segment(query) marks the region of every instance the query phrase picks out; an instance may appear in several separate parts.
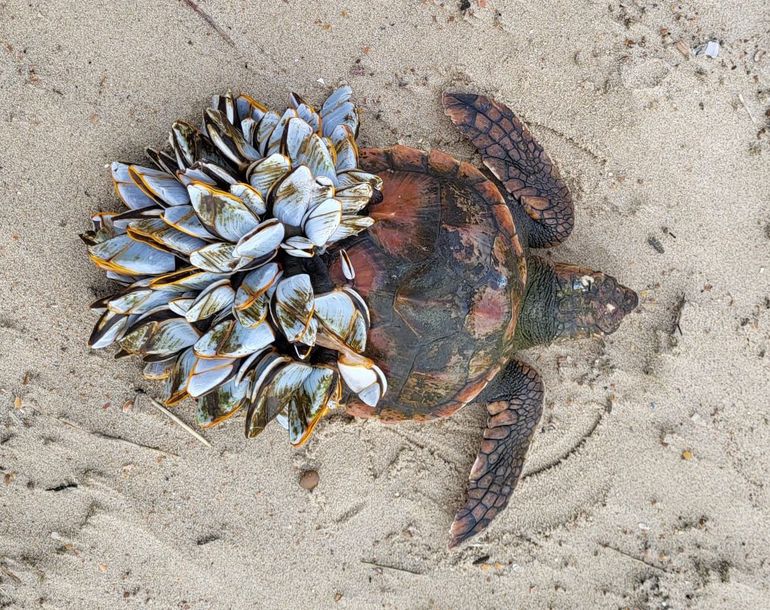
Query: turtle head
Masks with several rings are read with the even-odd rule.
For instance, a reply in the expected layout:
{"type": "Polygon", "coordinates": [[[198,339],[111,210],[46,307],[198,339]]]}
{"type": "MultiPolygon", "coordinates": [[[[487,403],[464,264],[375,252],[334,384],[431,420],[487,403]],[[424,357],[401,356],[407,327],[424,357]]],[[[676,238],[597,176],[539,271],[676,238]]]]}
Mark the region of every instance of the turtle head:
{"type": "Polygon", "coordinates": [[[634,291],[622,285],[612,276],[575,265],[560,263],[554,264],[532,255],[528,260],[528,280],[526,293],[520,314],[516,332],[517,348],[540,344],[546,344],[559,339],[577,338],[610,334],[616,330],[625,316],[638,306],[638,296],[634,291]]]}

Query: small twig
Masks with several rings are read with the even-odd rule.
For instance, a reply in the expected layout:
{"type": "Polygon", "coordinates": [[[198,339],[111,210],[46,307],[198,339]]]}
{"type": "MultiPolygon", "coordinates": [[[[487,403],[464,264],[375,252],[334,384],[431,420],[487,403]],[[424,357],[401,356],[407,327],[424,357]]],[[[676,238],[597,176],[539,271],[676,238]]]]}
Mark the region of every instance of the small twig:
{"type": "Polygon", "coordinates": [[[743,96],[741,93],[738,93],[738,98],[742,104],[750,118],[752,122],[756,125],[756,121],[743,96]]]}
{"type": "Polygon", "coordinates": [[[203,444],[208,447],[212,447],[211,443],[207,440],[199,433],[187,424],[180,418],[169,410],[158,401],[148,395],[144,394],[152,406],[165,415],[203,444]]]}
{"type": "Polygon", "coordinates": [[[28,424],[15,413],[13,411],[9,411],[9,414],[16,424],[22,427],[28,427],[28,424]]]}
{"type": "Polygon", "coordinates": [[[677,330],[682,337],[683,333],[680,324],[683,310],[687,302],[686,297],[683,293],[674,306],[672,324],[668,333],[668,334],[673,336],[677,330]]]}
{"type": "Polygon", "coordinates": [[[17,585],[22,583],[21,579],[17,575],[10,571],[7,567],[0,563],[0,571],[4,574],[17,585]]]}
{"type": "Polygon", "coordinates": [[[119,437],[96,431],[90,430],[79,425],[72,421],[62,417],[57,418],[58,421],[66,425],[101,439],[113,441],[152,451],[166,456],[178,458],[177,454],[165,451],[161,449],[132,441],[119,437]]]}
{"type": "Polygon", "coordinates": [[[408,573],[416,575],[424,575],[424,573],[416,571],[406,568],[384,564],[377,563],[372,561],[361,560],[361,563],[369,565],[383,569],[387,569],[397,571],[408,573]]]}
{"type": "Polygon", "coordinates": [[[188,6],[192,10],[208,24],[225,42],[234,48],[236,47],[234,42],[225,31],[220,28],[211,16],[202,9],[197,3],[192,0],[182,0],[182,2],[188,6]]]}
{"type": "Polygon", "coordinates": [[[608,544],[599,542],[599,546],[603,548],[611,550],[646,566],[665,573],[669,573],[669,570],[668,570],[636,556],[630,553],[624,551],[608,544]]]}

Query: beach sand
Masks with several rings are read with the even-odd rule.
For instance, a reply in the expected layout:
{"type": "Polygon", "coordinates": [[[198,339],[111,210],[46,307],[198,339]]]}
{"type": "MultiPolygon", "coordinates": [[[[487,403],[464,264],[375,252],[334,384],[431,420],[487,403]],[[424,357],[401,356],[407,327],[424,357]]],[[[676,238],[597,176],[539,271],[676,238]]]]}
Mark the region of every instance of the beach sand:
{"type": "MultiPolygon", "coordinates": [[[[715,1],[649,2],[626,0],[532,3],[509,0],[366,2],[199,0],[178,0],[114,2],[0,0],[0,595],[0,606],[15,608],[770,608],[770,422],[770,34],[770,13],[764,0],[735,4],[715,1]],[[400,143],[444,150],[466,160],[475,153],[442,113],[439,94],[446,89],[488,93],[515,110],[552,155],[575,196],[577,224],[571,239],[547,255],[604,270],[641,293],[641,305],[613,336],[530,350],[521,356],[540,370],[548,391],[543,419],[514,498],[486,533],[454,552],[446,550],[449,524],[463,497],[485,418],[475,404],[439,424],[386,426],[337,415],[324,420],[308,445],[295,451],[277,424],[253,442],[243,438],[241,418],[205,433],[213,448],[203,446],[136,396],[137,388],[158,396],[159,386],[143,380],[139,363],[85,347],[95,317],[87,306],[111,286],[89,262],[79,237],[95,211],[117,209],[106,167],[113,160],[142,161],[144,146],[161,144],[173,119],[197,120],[211,95],[232,88],[283,108],[291,90],[317,103],[340,82],[350,83],[364,112],[360,140],[365,147],[400,143]],[[320,482],[312,492],[298,485],[303,471],[317,470],[320,482]],[[694,52],[711,39],[721,43],[717,58],[694,52]]],[[[181,418],[193,422],[193,405],[178,407],[181,418]]]]}

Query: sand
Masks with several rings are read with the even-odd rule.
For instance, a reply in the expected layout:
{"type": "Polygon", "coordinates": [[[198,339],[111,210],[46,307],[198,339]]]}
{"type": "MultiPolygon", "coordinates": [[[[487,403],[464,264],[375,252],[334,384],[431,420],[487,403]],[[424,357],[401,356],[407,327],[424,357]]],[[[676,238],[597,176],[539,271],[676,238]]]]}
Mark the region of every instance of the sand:
{"type": "MultiPolygon", "coordinates": [[[[770,486],[770,398],[770,131],[770,15],[765,2],[588,2],[528,3],[505,0],[461,2],[198,1],[219,31],[182,0],[112,2],[0,1],[0,491],[0,604],[14,608],[770,608],[770,486]],[[409,144],[471,158],[474,153],[442,114],[438,96],[446,88],[489,93],[518,112],[556,160],[576,198],[577,227],[569,241],[548,255],[605,270],[641,293],[641,305],[614,336],[530,350],[521,356],[540,370],[549,388],[544,417],[514,499],[486,533],[454,553],[446,550],[450,521],[461,501],[484,421],[482,409],[471,405],[446,422],[393,427],[336,416],[325,420],[308,446],[294,451],[277,425],[247,443],[238,420],[205,434],[214,448],[206,448],[136,397],[137,387],[157,396],[158,387],[141,379],[139,364],[85,346],[94,318],[87,305],[110,286],[88,261],[78,235],[98,209],[117,209],[105,167],[111,160],[141,160],[144,146],[160,144],[174,118],[197,119],[210,95],[232,87],[279,106],[293,90],[319,102],[339,82],[349,82],[365,112],[361,134],[363,145],[409,144]],[[303,470],[317,470],[320,481],[311,493],[298,484],[303,470]],[[721,42],[718,58],[693,53],[709,39],[721,42]]],[[[177,410],[189,422],[194,412],[189,404],[177,410]]]]}

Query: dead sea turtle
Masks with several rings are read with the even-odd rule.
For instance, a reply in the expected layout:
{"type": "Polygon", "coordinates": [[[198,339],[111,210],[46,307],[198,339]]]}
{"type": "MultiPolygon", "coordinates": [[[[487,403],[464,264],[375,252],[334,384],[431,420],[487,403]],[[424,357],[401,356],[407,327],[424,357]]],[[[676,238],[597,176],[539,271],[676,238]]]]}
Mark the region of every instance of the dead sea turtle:
{"type": "Polygon", "coordinates": [[[366,353],[383,367],[390,390],[374,408],[354,398],[347,408],[352,415],[389,421],[427,421],[449,416],[473,400],[485,406],[489,417],[479,452],[471,471],[466,504],[457,512],[451,530],[451,548],[484,530],[507,504],[520,476],[527,449],[542,412],[544,390],[540,375],[531,367],[513,357],[518,350],[562,339],[609,334],[616,330],[624,316],[637,307],[637,295],[610,276],[573,265],[553,263],[530,252],[530,248],[548,248],[565,241],[573,228],[573,206],[569,191],[549,157],[511,110],[483,96],[447,92],[442,98],[446,114],[479,151],[490,175],[438,151],[426,152],[403,146],[362,151],[362,168],[383,178],[382,201],[372,203],[368,213],[379,222],[346,247],[347,260],[332,263],[332,279],[344,281],[342,266],[358,270],[354,286],[369,304],[372,324],[366,353]]]}

